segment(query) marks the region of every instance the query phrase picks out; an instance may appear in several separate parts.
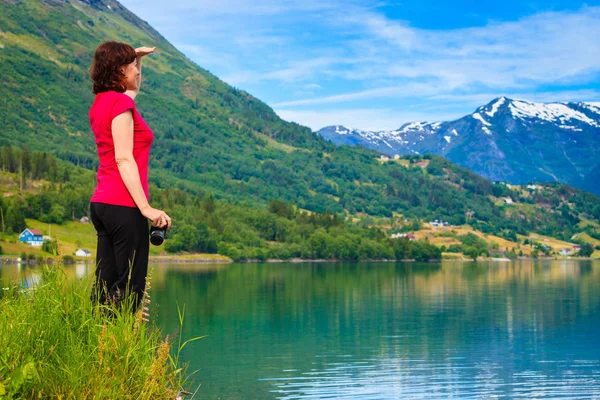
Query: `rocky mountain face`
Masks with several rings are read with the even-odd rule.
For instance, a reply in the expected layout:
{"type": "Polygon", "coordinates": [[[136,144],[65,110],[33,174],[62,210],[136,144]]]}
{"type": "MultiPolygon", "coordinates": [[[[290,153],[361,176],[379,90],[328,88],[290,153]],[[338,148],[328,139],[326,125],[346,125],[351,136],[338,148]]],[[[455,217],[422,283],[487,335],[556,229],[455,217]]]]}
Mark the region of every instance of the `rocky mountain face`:
{"type": "Polygon", "coordinates": [[[406,124],[393,131],[375,132],[356,130],[340,126],[330,126],[317,131],[326,139],[340,145],[361,145],[391,156],[395,155],[431,153],[441,155],[494,181],[506,181],[519,184],[536,181],[557,181],[600,194],[600,103],[537,103],[500,97],[479,108],[472,113],[454,121],[429,123],[417,122],[406,124]]]}

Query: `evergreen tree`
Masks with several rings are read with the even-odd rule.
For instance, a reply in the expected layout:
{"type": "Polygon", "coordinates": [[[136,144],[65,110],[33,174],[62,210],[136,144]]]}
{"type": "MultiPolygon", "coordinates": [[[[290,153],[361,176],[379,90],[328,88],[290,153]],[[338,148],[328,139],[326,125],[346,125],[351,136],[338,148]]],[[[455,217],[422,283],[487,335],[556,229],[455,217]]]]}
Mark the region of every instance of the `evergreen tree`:
{"type": "Polygon", "coordinates": [[[31,178],[32,166],[32,155],[26,143],[23,147],[22,153],[21,154],[22,170],[24,177],[28,177],[31,178]]]}
{"type": "Polygon", "coordinates": [[[216,209],[216,205],[214,197],[211,194],[207,194],[203,199],[202,206],[205,211],[210,214],[214,213],[216,209]]]}
{"type": "Polygon", "coordinates": [[[589,243],[585,243],[583,244],[582,244],[580,249],[578,253],[579,256],[584,257],[589,257],[593,254],[594,250],[593,246],[589,243]]]}
{"type": "Polygon", "coordinates": [[[10,172],[17,172],[17,156],[14,151],[11,145],[6,146],[2,147],[1,153],[2,165],[2,170],[10,172]]]}
{"type": "Polygon", "coordinates": [[[20,202],[14,201],[7,209],[5,217],[5,224],[7,232],[21,233],[26,227],[26,223],[23,211],[20,202]]]}

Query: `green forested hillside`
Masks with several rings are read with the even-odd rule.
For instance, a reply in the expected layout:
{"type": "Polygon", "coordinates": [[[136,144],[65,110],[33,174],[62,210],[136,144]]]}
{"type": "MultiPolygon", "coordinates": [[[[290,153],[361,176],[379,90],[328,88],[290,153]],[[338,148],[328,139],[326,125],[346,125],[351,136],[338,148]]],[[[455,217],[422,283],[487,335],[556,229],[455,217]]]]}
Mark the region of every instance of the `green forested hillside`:
{"type": "MultiPolygon", "coordinates": [[[[154,205],[167,210],[175,222],[165,246],[166,251],[177,253],[186,252],[220,253],[234,259],[299,258],[370,259],[415,258],[420,260],[439,259],[442,250],[424,241],[390,239],[390,232],[399,230],[413,231],[421,228],[419,216],[434,213],[454,225],[471,224],[475,229],[505,238],[511,247],[520,246],[516,234],[525,235],[532,231],[569,240],[576,233],[586,233],[580,237],[600,238],[597,219],[600,210],[592,195],[563,186],[548,186],[526,189],[491,183],[440,158],[411,157],[387,164],[381,168],[393,168],[401,179],[416,179],[422,183],[422,188],[411,193],[402,190],[402,180],[397,186],[389,185],[390,196],[401,196],[404,200],[416,204],[404,215],[375,218],[364,213],[348,216],[328,212],[318,213],[302,211],[292,204],[272,199],[265,208],[251,198],[243,201],[218,200],[210,193],[187,187],[183,190],[175,187],[161,189],[151,184],[151,197],[154,205]],[[460,210],[461,202],[471,207],[464,215],[460,210]],[[499,205],[504,198],[515,202],[509,205],[499,205]]],[[[0,147],[0,186],[1,241],[11,242],[26,226],[25,218],[36,219],[45,224],[64,224],[87,214],[89,198],[94,186],[94,172],[56,159],[51,154],[8,147],[0,147]]],[[[471,249],[480,254],[488,254],[487,246],[471,249]]],[[[452,248],[453,252],[469,252],[469,244],[464,248],[452,248]]],[[[50,243],[47,248],[56,248],[50,243]]]]}
{"type": "MultiPolygon", "coordinates": [[[[417,158],[381,163],[376,153],[362,148],[338,147],[328,143],[305,127],[283,121],[266,105],[245,92],[230,87],[186,58],[149,26],[112,0],[75,1],[0,1],[0,73],[4,82],[0,87],[0,144],[3,148],[3,168],[16,172],[24,144],[31,152],[42,151],[53,154],[58,160],[58,171],[52,173],[55,182],[73,164],[89,170],[63,180],[64,187],[55,186],[47,189],[46,197],[62,204],[63,218],[70,218],[74,206],[66,205],[65,187],[76,191],[77,213],[83,213],[93,187],[93,171],[97,163],[93,138],[89,128],[87,114],[93,97],[87,72],[94,49],[101,41],[114,39],[126,41],[134,45],[157,45],[157,52],[144,60],[142,93],[136,100],[138,108],[156,134],[150,175],[154,201],[167,208],[183,223],[172,232],[180,238],[171,242],[172,250],[192,250],[184,233],[198,230],[198,236],[208,237],[205,228],[212,234],[220,252],[228,244],[242,243],[244,248],[267,248],[267,243],[304,243],[319,228],[334,237],[333,226],[315,224],[305,232],[283,237],[269,232],[253,215],[259,214],[285,225],[284,218],[294,223],[293,231],[302,224],[300,211],[290,216],[269,216],[267,205],[275,201],[298,210],[306,210],[343,219],[347,216],[396,218],[400,226],[405,219],[444,219],[454,224],[470,223],[479,230],[505,235],[535,231],[565,239],[583,230],[580,220],[599,221],[600,199],[565,186],[548,187],[543,191],[528,193],[495,184],[437,157],[417,158]],[[219,212],[211,216],[201,205],[210,198],[216,199],[219,212]],[[498,204],[498,198],[511,196],[518,205],[514,207],[498,204]],[[233,225],[228,232],[223,223],[226,219],[233,225]]],[[[49,218],[50,208],[32,206],[37,200],[15,196],[23,201],[19,208],[33,218],[49,218]]],[[[295,255],[303,252],[296,249],[288,253],[295,255]]]]}

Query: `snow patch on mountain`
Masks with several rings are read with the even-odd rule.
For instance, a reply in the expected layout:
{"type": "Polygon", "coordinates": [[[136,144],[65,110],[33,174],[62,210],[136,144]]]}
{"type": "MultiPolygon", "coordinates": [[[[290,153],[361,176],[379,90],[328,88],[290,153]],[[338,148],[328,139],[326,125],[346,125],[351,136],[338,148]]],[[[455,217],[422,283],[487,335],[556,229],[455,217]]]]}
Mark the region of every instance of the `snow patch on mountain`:
{"type": "Polygon", "coordinates": [[[582,131],[582,129],[574,127],[575,126],[563,125],[558,125],[558,127],[562,129],[566,129],[576,131],[582,131]]]}
{"type": "Polygon", "coordinates": [[[395,133],[404,133],[422,131],[427,130],[428,127],[430,131],[435,131],[441,126],[442,122],[436,122],[432,123],[428,122],[413,122],[404,125],[400,127],[399,131],[392,131],[395,133]]]}
{"type": "Polygon", "coordinates": [[[487,126],[491,126],[491,124],[485,120],[483,118],[479,113],[476,113],[472,114],[472,116],[473,118],[479,120],[482,124],[487,126]]]}
{"type": "Polygon", "coordinates": [[[346,135],[350,133],[350,130],[342,126],[336,126],[335,129],[335,133],[337,133],[341,135],[346,135]]]}
{"type": "Polygon", "coordinates": [[[595,113],[600,114],[600,103],[598,102],[591,102],[589,103],[578,103],[582,106],[595,113]]]}
{"type": "Polygon", "coordinates": [[[500,97],[492,106],[492,110],[490,111],[486,111],[486,114],[490,116],[491,117],[493,117],[498,110],[500,106],[501,106],[505,103],[506,99],[505,97],[500,97]]]}
{"type": "Polygon", "coordinates": [[[535,118],[554,123],[558,120],[564,126],[566,121],[578,120],[595,127],[600,127],[600,124],[586,116],[585,114],[571,108],[567,105],[562,103],[551,103],[547,104],[537,103],[531,103],[520,100],[514,100],[509,104],[509,108],[513,116],[521,119],[528,118],[528,119],[535,118]]]}
{"type": "Polygon", "coordinates": [[[427,124],[426,122],[414,122],[402,126],[398,132],[405,133],[403,132],[417,131],[422,130],[423,126],[427,124]]]}

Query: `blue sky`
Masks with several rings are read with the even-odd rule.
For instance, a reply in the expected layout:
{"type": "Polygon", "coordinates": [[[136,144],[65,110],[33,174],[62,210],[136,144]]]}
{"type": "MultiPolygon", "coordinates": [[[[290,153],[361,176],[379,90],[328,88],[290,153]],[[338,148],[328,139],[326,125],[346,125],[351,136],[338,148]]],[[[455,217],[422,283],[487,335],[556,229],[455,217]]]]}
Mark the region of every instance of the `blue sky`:
{"type": "Polygon", "coordinates": [[[397,128],[405,122],[451,120],[471,112],[477,107],[501,95],[533,101],[600,101],[600,1],[588,2],[558,0],[506,1],[462,1],[444,2],[429,0],[412,1],[328,0],[218,0],[121,0],[122,4],[148,22],[188,57],[232,86],[245,90],[268,104],[283,118],[317,129],[328,125],[341,124],[356,128],[380,130],[397,128]]]}

